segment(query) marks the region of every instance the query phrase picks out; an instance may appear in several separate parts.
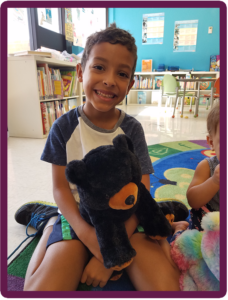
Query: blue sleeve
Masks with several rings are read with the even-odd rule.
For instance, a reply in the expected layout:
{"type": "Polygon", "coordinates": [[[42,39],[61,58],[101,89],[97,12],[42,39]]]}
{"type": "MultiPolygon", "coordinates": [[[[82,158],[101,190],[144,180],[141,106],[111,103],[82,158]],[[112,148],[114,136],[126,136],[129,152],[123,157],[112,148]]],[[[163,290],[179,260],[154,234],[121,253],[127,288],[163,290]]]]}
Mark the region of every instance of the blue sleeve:
{"type": "Polygon", "coordinates": [[[142,171],[142,174],[150,174],[154,172],[154,171],[150,157],[148,152],[148,148],[146,143],[144,131],[140,122],[139,122],[134,118],[126,114],[125,118],[120,127],[121,127],[125,134],[129,136],[133,142],[135,153],[137,156],[140,162],[142,171]]]}
{"type": "Polygon", "coordinates": [[[49,133],[45,146],[45,147],[41,156],[41,160],[54,164],[62,166],[66,166],[67,161],[66,156],[66,143],[64,139],[63,135],[58,124],[58,122],[54,122],[49,133]]]}
{"type": "Polygon", "coordinates": [[[150,157],[148,152],[148,148],[146,143],[144,131],[141,124],[139,122],[138,124],[136,123],[132,132],[131,139],[132,140],[134,145],[135,153],[139,159],[140,163],[141,163],[142,173],[143,174],[149,174],[154,173],[154,171],[150,157]]]}

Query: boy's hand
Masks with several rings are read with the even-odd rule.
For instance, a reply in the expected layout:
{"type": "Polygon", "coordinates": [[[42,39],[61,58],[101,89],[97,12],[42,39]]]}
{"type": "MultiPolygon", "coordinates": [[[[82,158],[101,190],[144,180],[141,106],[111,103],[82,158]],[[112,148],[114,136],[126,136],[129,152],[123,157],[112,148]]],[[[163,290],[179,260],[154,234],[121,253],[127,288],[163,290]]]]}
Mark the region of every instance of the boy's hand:
{"type": "Polygon", "coordinates": [[[101,288],[104,287],[111,276],[113,272],[114,271],[110,269],[106,269],[102,263],[95,257],[92,257],[92,258],[89,262],[85,268],[81,278],[81,282],[84,283],[86,283],[88,285],[93,285],[91,286],[96,287],[99,285],[101,288]]]}
{"type": "Polygon", "coordinates": [[[218,185],[220,185],[220,164],[218,164],[215,169],[214,173],[212,177],[213,182],[218,185]]]}

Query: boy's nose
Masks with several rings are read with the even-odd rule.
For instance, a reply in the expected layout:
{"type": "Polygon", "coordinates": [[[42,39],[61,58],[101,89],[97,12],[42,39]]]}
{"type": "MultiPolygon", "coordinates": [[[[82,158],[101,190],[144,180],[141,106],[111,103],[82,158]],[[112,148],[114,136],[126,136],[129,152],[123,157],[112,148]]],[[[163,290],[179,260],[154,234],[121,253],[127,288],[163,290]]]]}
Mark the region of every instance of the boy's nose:
{"type": "Polygon", "coordinates": [[[113,74],[110,74],[107,76],[106,77],[103,81],[104,85],[108,87],[115,86],[116,82],[115,84],[115,80],[113,74]]]}

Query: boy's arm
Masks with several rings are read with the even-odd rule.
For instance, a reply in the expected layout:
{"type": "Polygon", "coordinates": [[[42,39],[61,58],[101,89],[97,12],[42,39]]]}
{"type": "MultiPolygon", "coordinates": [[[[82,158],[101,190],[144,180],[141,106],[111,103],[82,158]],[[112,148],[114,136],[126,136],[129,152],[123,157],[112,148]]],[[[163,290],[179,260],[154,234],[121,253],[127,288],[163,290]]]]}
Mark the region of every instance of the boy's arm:
{"type": "MultiPolygon", "coordinates": [[[[126,230],[129,238],[131,237],[139,223],[138,219],[135,214],[131,216],[125,223],[126,230]]],[[[144,174],[146,175],[142,175],[142,179],[141,181],[145,186],[148,190],[150,193],[150,179],[149,174],[144,174]]]]}
{"type": "Polygon", "coordinates": [[[70,189],[69,184],[65,176],[65,166],[60,166],[52,164],[53,191],[54,198],[57,205],[66,219],[69,223],[79,238],[89,249],[97,259],[103,262],[102,256],[100,252],[100,249],[94,228],[87,223],[81,216],[76,202],[72,194],[70,189]]]}
{"type": "Polygon", "coordinates": [[[187,191],[187,196],[188,202],[191,207],[195,209],[197,209],[203,206],[208,203],[219,190],[220,186],[219,185],[219,165],[216,167],[214,175],[211,178],[210,173],[210,168],[208,163],[205,159],[198,164],[198,165],[195,171],[194,176],[191,183],[190,184],[187,191]]]}

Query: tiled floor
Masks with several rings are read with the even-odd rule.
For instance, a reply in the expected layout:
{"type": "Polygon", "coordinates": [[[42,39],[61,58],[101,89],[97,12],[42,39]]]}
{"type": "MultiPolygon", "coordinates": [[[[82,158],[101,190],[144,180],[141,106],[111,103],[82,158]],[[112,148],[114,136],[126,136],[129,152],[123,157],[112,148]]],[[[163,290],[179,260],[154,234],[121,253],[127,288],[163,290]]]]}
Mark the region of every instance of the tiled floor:
{"type": "MultiPolygon", "coordinates": [[[[26,202],[38,200],[53,202],[52,189],[51,165],[40,160],[40,157],[46,141],[46,139],[30,139],[9,137],[8,140],[8,254],[10,254],[22,241],[26,236],[25,231],[25,226],[18,224],[14,219],[14,214],[17,209],[26,202]]],[[[200,117],[196,118],[186,110],[184,116],[188,116],[188,118],[180,118],[179,112],[176,112],[175,118],[171,118],[170,113],[164,113],[164,107],[160,110],[156,107],[149,106],[145,108],[137,106],[129,106],[124,109],[128,114],[133,116],[140,121],[144,129],[147,143],[149,145],[165,142],[187,140],[202,139],[206,139],[206,119],[208,112],[204,107],[200,107],[199,116],[200,117]]],[[[36,231],[29,227],[29,234],[36,231]]],[[[16,253],[9,261],[9,262],[15,257],[16,253]]]]}

